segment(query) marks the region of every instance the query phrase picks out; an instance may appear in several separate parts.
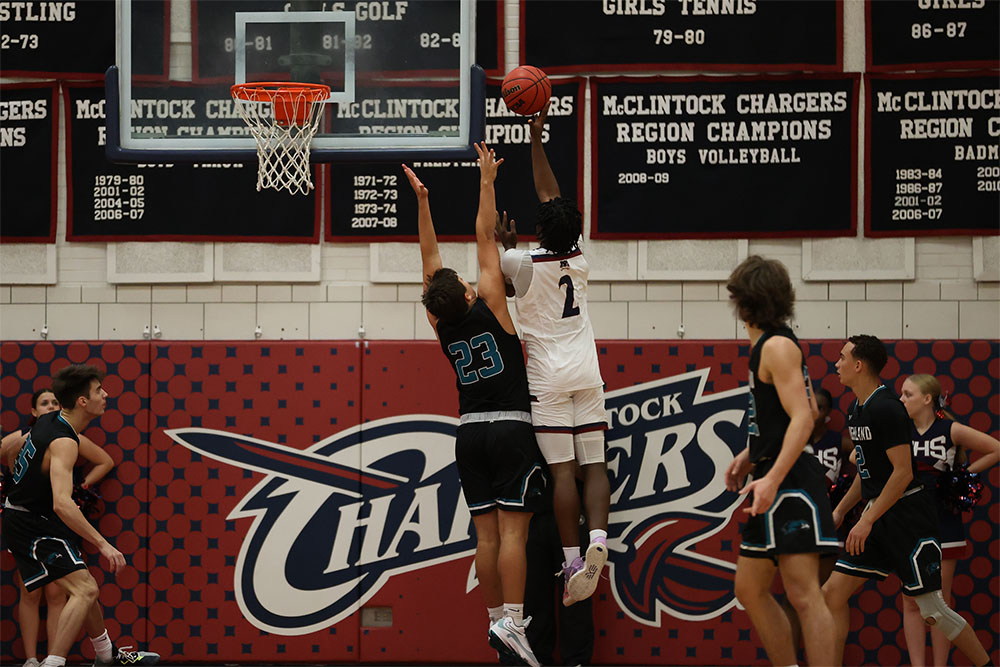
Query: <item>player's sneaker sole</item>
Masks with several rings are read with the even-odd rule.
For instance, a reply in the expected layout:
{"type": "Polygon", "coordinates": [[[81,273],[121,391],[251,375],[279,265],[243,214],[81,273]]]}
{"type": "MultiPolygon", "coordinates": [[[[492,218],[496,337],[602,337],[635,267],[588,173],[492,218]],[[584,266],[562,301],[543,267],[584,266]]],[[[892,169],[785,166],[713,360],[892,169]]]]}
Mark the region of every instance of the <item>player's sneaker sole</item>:
{"type": "Polygon", "coordinates": [[[607,560],[608,554],[607,545],[599,542],[592,542],[586,552],[584,568],[573,575],[567,583],[567,589],[574,602],[589,598],[595,591],[600,578],[600,574],[607,560]]]}

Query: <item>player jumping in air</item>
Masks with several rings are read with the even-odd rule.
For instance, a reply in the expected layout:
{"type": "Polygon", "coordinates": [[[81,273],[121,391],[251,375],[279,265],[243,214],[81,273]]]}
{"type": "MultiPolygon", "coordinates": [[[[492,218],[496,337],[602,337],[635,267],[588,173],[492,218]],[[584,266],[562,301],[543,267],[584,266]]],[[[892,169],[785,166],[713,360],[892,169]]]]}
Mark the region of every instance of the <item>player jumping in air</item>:
{"type": "Polygon", "coordinates": [[[587,302],[589,266],[578,245],[582,232],[582,216],[575,203],[560,196],[559,187],[548,161],[542,141],[549,104],[530,123],[533,180],[539,200],[536,231],[541,248],[529,251],[516,249],[516,227],[498,221],[497,233],[506,250],[500,263],[515,292],[518,317],[527,349],[527,377],[532,400],[531,415],[539,447],[548,464],[553,480],[553,506],[564,554],[564,605],[592,596],[608,556],[607,533],[610,493],[605,457],[605,433],[607,426],[603,384],[587,302]],[[577,465],[582,469],[584,488],[583,501],[590,528],[590,544],[582,557],[579,539],[580,498],[576,486],[577,465]]]}
{"type": "Polygon", "coordinates": [[[451,269],[442,267],[429,206],[428,190],[410,168],[403,167],[418,200],[418,223],[424,281],[423,303],[444,353],[452,364],[459,396],[460,423],[456,435],[456,461],[464,494],[477,534],[476,569],[491,621],[489,642],[499,652],[512,653],[533,667],[538,665],[525,633],[528,620],[523,617],[526,560],[525,549],[530,519],[543,497],[545,478],[542,460],[532,431],[527,381],[521,345],[507,308],[504,281],[494,236],[495,204],[494,183],[500,163],[493,151],[477,143],[480,166],[480,199],[476,225],[480,278],[477,291],[451,269]]]}

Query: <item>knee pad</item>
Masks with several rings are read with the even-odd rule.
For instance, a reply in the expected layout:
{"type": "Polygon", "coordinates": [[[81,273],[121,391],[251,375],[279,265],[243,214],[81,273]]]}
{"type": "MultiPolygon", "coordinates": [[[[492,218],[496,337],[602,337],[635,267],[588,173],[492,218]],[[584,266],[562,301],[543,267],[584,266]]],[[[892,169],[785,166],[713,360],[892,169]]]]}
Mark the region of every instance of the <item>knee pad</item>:
{"type": "Polygon", "coordinates": [[[605,462],[605,430],[598,430],[579,433],[573,435],[574,446],[576,459],[580,465],[585,465],[605,462]]]}
{"type": "Polygon", "coordinates": [[[937,627],[950,641],[959,635],[966,625],[966,621],[946,604],[940,590],[919,595],[914,598],[919,608],[921,615],[927,624],[937,627]]]}

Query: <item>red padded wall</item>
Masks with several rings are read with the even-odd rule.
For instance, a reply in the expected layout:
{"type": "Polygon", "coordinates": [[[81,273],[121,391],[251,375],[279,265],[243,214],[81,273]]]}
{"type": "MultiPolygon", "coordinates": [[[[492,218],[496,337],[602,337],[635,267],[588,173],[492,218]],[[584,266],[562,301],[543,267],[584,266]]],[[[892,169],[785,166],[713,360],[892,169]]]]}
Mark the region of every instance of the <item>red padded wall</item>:
{"type": "MultiPolygon", "coordinates": [[[[474,542],[452,460],[457,399],[453,375],[436,342],[338,342],[2,343],[2,432],[22,426],[31,393],[67,362],[91,362],[108,371],[109,410],[86,433],[109,451],[118,465],[100,487],[105,507],[98,526],[126,555],[130,566],[116,577],[106,573],[89,551],[111,632],[124,645],[150,646],[170,662],[493,662],[496,655],[485,645],[486,612],[469,578],[474,542]],[[360,607],[391,608],[391,627],[362,627],[360,607]]],[[[741,516],[733,496],[719,491],[718,470],[743,445],[747,348],[736,341],[600,341],[600,357],[614,419],[608,435],[612,491],[612,563],[595,596],[596,662],[615,664],[765,664],[764,655],[745,613],[735,607],[731,587],[741,516]]],[[[996,435],[1000,429],[1000,344],[984,341],[890,343],[890,362],[883,374],[896,388],[910,372],[930,372],[943,380],[959,420],[996,435]]],[[[981,503],[967,521],[975,552],[959,564],[954,583],[955,606],[978,630],[995,663],[1000,660],[995,630],[999,624],[997,469],[993,469],[981,503]]],[[[906,659],[896,580],[865,587],[855,600],[846,659],[849,663],[899,664],[906,659]]],[[[849,401],[832,370],[841,342],[807,342],[810,375],[834,394],[836,411],[830,427],[842,430],[849,401]]],[[[0,659],[10,663],[23,655],[12,611],[17,598],[9,553],[0,556],[0,659]]],[[[91,656],[89,641],[74,647],[74,657],[91,656]]]]}

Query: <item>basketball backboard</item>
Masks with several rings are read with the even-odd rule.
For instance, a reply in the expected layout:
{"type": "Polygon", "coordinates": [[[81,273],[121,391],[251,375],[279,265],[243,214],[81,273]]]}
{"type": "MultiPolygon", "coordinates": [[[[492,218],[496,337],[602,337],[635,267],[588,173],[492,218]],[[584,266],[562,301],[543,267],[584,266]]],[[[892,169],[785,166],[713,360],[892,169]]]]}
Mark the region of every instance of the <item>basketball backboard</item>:
{"type": "Polygon", "coordinates": [[[106,74],[108,117],[107,154],[112,161],[145,163],[255,160],[255,144],[233,104],[229,88],[236,82],[290,81],[327,84],[332,90],[311,149],[314,162],[472,158],[471,143],[483,138],[485,76],[474,63],[476,2],[470,0],[190,0],[191,43],[171,45],[171,81],[151,81],[143,74],[142,9],[145,0],[117,0],[118,65],[106,74]],[[190,62],[190,76],[176,63],[190,62]]]}

